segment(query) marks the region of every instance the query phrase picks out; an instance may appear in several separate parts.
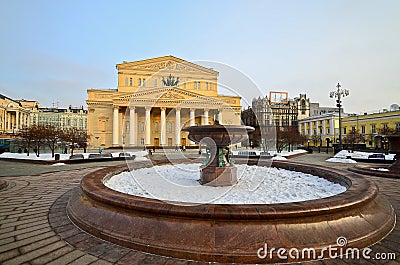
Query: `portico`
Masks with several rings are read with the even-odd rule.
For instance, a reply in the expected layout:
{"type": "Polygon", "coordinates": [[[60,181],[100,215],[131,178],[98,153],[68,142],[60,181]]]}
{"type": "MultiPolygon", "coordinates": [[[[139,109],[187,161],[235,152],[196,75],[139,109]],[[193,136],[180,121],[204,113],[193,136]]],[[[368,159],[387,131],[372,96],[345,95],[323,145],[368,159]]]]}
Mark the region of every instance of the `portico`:
{"type": "Polygon", "coordinates": [[[187,137],[187,133],[181,131],[182,127],[213,124],[215,120],[223,122],[223,110],[229,111],[230,107],[223,102],[212,98],[208,98],[182,91],[178,88],[170,87],[156,89],[153,99],[142,100],[140,93],[135,93],[128,97],[115,98],[113,103],[112,146],[172,146],[195,145],[187,137]],[[161,96],[167,93],[170,97],[174,95],[174,100],[161,96]],[[175,99],[180,95],[186,95],[186,97],[182,96],[179,101],[175,99]]]}

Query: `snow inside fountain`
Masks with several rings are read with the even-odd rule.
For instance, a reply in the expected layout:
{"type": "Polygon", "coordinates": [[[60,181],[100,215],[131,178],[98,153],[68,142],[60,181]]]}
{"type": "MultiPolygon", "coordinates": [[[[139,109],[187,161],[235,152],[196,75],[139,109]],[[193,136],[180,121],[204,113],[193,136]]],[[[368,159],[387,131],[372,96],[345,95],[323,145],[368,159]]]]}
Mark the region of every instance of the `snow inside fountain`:
{"type": "Polygon", "coordinates": [[[168,165],[156,166],[149,168],[143,168],[121,173],[104,179],[104,185],[111,189],[124,193],[142,197],[162,200],[179,203],[195,203],[230,204],[263,204],[286,203],[313,200],[333,196],[345,191],[346,187],[329,181],[323,178],[305,173],[276,168],[242,165],[235,165],[238,169],[238,183],[232,186],[214,187],[199,184],[200,174],[199,168],[201,164],[177,164],[175,165],[168,165]]]}

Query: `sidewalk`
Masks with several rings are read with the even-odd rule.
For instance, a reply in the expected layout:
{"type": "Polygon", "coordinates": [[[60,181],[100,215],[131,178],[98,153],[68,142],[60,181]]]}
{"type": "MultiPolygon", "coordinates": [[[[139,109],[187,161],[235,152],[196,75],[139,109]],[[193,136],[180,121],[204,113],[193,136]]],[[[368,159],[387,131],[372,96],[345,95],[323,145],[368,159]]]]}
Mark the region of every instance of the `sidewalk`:
{"type": "MultiPolygon", "coordinates": [[[[22,174],[22,176],[14,176],[0,177],[0,179],[8,182],[9,186],[0,192],[0,264],[138,264],[205,264],[200,262],[182,260],[158,256],[124,248],[95,238],[81,231],[70,222],[65,211],[69,196],[79,185],[80,179],[86,174],[105,166],[101,164],[87,165],[70,165],[78,168],[62,166],[56,171],[33,175],[38,172],[44,172],[50,169],[35,165],[26,164],[18,163],[16,165],[10,164],[0,164],[1,169],[5,165],[15,170],[6,169],[11,174],[22,174]]],[[[392,233],[383,240],[372,247],[374,253],[396,253],[397,261],[385,261],[371,260],[367,261],[345,260],[328,260],[312,262],[303,264],[400,264],[400,225],[397,224],[392,233]]],[[[396,212],[400,213],[400,180],[369,177],[377,183],[381,191],[391,202],[396,212]]],[[[316,154],[295,157],[291,161],[326,165],[343,169],[350,165],[345,165],[325,162],[326,154],[316,154]]]]}

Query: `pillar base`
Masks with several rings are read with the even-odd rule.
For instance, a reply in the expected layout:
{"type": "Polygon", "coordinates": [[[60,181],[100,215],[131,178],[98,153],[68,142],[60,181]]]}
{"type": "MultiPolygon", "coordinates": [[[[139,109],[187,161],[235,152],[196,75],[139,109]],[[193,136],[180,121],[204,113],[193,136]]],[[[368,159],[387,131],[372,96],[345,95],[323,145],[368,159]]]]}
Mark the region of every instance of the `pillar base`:
{"type": "Polygon", "coordinates": [[[237,183],[237,168],[234,166],[222,167],[209,166],[201,168],[201,177],[200,181],[202,185],[212,186],[216,187],[219,186],[231,186],[237,183]]]}

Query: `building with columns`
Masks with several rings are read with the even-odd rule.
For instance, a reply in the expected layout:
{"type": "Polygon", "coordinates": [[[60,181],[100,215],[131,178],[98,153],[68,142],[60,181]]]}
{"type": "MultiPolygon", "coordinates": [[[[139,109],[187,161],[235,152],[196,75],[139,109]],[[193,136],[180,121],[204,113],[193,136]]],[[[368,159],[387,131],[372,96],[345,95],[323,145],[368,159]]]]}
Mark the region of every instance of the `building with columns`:
{"type": "Polygon", "coordinates": [[[339,117],[337,112],[330,113],[308,117],[298,121],[298,128],[301,135],[306,136],[307,140],[309,140],[308,144],[311,146],[320,146],[320,138],[322,141],[322,146],[326,146],[326,139],[329,138],[334,144],[339,136],[339,117]]]}
{"type": "Polygon", "coordinates": [[[229,124],[236,125],[240,124],[241,98],[237,96],[226,96],[218,94],[218,71],[195,64],[173,56],[166,56],[132,62],[124,62],[115,66],[118,72],[118,85],[116,89],[88,89],[88,133],[90,137],[89,145],[93,147],[110,147],[125,146],[132,147],[155,146],[186,146],[195,144],[188,140],[186,132],[181,132],[182,128],[186,126],[204,125],[213,124],[216,119],[222,124],[229,124]]]}
{"type": "Polygon", "coordinates": [[[23,107],[21,103],[17,101],[0,94],[0,133],[2,137],[7,137],[15,135],[19,130],[25,126],[29,126],[29,110],[23,107]]]}

